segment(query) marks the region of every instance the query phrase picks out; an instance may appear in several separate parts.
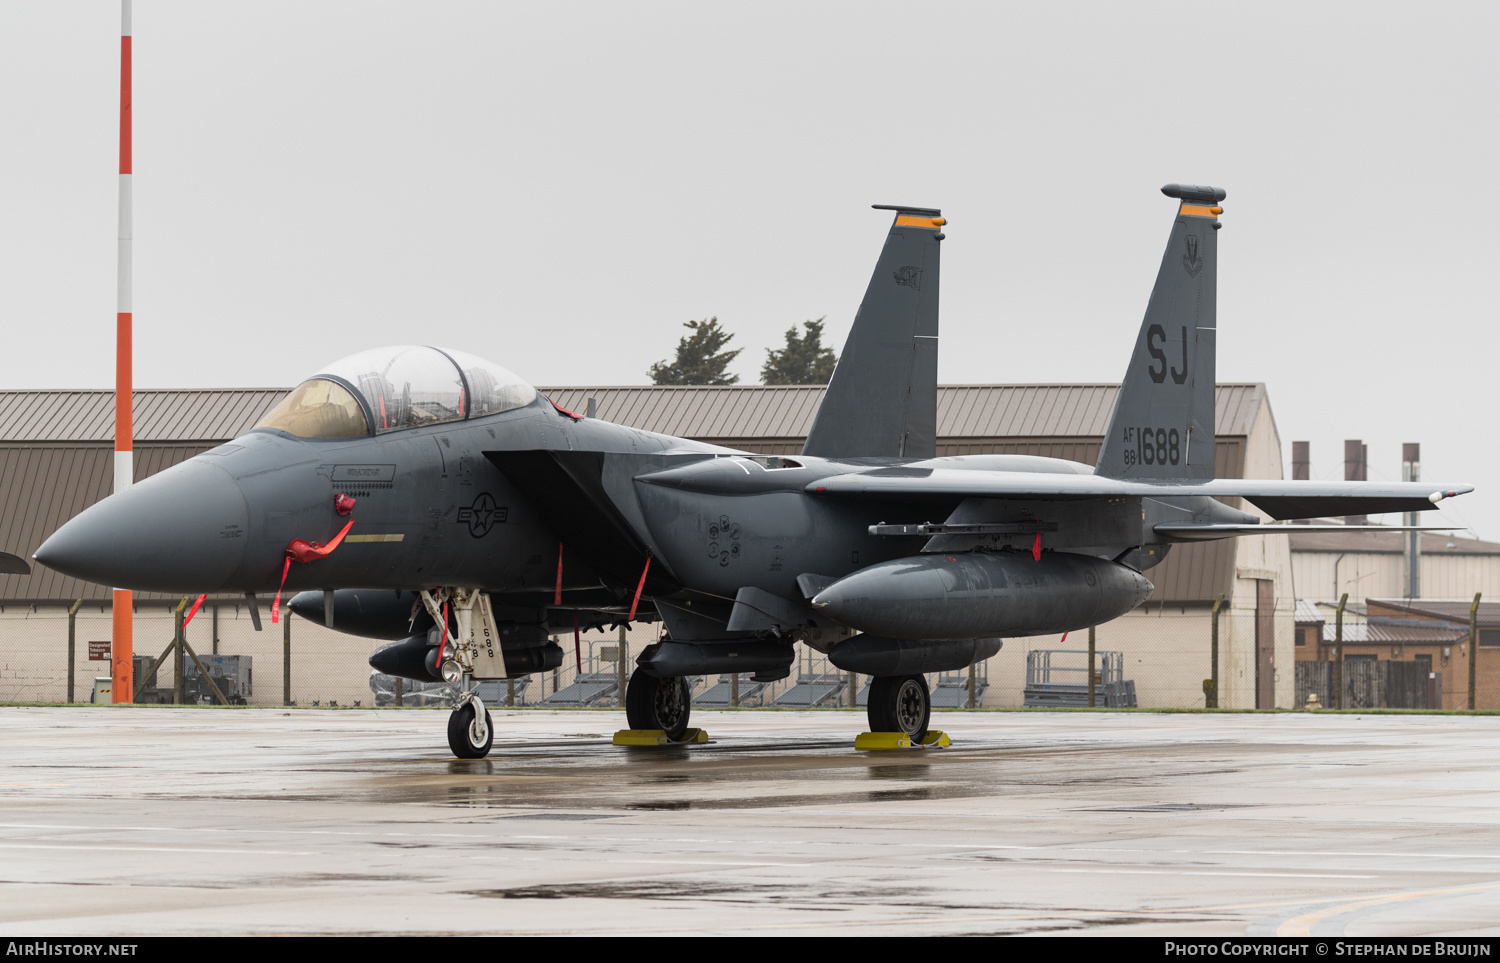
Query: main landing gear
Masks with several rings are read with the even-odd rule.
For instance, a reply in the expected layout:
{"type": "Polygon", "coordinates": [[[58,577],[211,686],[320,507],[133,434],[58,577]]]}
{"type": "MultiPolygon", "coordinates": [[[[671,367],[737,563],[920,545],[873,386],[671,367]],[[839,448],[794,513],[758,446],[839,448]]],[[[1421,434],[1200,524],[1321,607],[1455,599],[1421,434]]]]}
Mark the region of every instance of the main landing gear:
{"type": "Polygon", "coordinates": [[[477,759],[485,757],[491,749],[494,734],[490,714],[481,701],[472,691],[462,696],[450,716],[447,729],[448,741],[453,754],[460,759],[477,759]]]}
{"type": "Polygon", "coordinates": [[[924,676],[920,675],[873,678],[870,685],[867,710],[871,732],[905,732],[919,743],[927,735],[931,712],[930,691],[924,676]]]}
{"type": "Polygon", "coordinates": [[[653,677],[638,667],[633,673],[628,684],[625,698],[628,726],[634,730],[661,730],[671,742],[681,740],[688,729],[691,706],[691,692],[685,679],[681,677],[653,677]]]}

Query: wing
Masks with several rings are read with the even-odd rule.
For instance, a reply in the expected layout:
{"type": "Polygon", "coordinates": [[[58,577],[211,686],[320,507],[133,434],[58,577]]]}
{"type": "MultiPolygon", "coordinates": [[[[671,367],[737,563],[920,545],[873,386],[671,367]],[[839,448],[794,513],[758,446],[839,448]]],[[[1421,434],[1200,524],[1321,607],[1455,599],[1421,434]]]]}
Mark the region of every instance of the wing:
{"type": "Polygon", "coordinates": [[[1431,510],[1443,499],[1472,491],[1473,486],[1424,483],[1291,481],[1247,479],[1214,479],[1197,482],[1149,482],[1090,475],[945,469],[895,468],[836,475],[814,481],[805,488],[809,494],[824,496],[897,498],[966,497],[1043,500],[1069,500],[1127,497],[1166,498],[1200,496],[1245,498],[1277,520],[1431,510]]]}

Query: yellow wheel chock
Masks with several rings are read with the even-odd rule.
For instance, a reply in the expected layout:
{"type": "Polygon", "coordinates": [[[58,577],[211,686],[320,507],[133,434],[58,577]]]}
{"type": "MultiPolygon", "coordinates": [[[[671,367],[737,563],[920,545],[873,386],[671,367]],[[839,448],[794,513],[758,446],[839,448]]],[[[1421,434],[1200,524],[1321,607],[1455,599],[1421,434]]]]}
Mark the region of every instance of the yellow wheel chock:
{"type": "Polygon", "coordinates": [[[680,740],[671,740],[663,730],[646,730],[626,729],[617,731],[613,738],[613,746],[661,746],[706,743],[710,741],[707,733],[702,729],[688,728],[680,740]]]}
{"type": "Polygon", "coordinates": [[[947,734],[938,730],[932,730],[919,742],[915,742],[909,734],[904,732],[866,732],[856,736],[855,749],[869,751],[903,749],[932,749],[949,747],[951,742],[947,734]]]}

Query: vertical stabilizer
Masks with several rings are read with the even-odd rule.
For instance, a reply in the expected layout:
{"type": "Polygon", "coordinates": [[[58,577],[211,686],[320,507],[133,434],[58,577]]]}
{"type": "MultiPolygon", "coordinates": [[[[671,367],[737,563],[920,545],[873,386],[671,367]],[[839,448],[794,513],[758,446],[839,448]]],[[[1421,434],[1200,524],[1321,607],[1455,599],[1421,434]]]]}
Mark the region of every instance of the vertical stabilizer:
{"type": "Polygon", "coordinates": [[[897,213],[850,333],[804,446],[803,454],[825,457],[887,457],[930,458],[936,454],[936,407],[940,241],[945,221],[936,209],[874,205],[897,213]]]}
{"type": "Polygon", "coordinates": [[[1215,425],[1217,220],[1226,192],[1219,188],[1169,184],[1161,192],[1180,201],[1159,272],[1099,455],[1096,472],[1107,477],[1150,479],[1210,479],[1214,477],[1215,425]]]}

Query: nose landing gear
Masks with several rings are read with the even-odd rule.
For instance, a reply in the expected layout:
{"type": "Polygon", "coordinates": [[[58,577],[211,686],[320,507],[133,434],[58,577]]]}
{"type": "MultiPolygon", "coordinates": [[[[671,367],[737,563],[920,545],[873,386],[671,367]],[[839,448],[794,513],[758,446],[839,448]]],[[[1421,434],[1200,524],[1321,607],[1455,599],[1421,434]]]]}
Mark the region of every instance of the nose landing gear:
{"type": "Polygon", "coordinates": [[[491,749],[494,734],[490,714],[481,701],[472,691],[462,696],[450,716],[447,729],[448,741],[453,754],[460,759],[476,759],[485,757],[491,749]]]}

